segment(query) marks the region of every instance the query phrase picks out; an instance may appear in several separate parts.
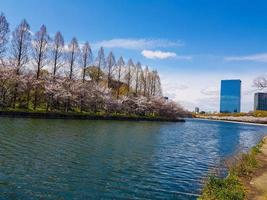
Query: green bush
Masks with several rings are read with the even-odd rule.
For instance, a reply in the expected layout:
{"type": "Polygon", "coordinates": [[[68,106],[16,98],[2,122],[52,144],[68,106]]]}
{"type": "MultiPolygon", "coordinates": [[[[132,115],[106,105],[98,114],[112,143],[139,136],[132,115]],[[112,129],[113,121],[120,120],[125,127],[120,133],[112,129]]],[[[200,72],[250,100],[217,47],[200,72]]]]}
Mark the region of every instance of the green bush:
{"type": "Polygon", "coordinates": [[[209,177],[208,182],[203,191],[202,196],[198,199],[201,200],[243,200],[245,197],[245,191],[243,186],[239,181],[237,177],[230,174],[227,178],[223,179],[212,176],[209,177]]]}

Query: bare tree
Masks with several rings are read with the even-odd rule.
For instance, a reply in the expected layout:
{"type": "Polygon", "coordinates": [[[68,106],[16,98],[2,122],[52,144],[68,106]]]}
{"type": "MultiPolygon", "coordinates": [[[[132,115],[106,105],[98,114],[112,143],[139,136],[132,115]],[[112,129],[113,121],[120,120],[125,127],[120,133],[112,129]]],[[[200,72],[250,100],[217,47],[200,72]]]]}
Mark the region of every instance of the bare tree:
{"type": "Polygon", "coordinates": [[[12,64],[16,69],[16,74],[19,75],[21,69],[24,65],[28,63],[29,59],[29,54],[30,44],[31,40],[30,27],[26,20],[23,20],[12,33],[11,48],[11,58],[12,64]]]}
{"type": "Polygon", "coordinates": [[[9,25],[4,14],[2,12],[0,15],[0,60],[2,63],[3,65],[4,61],[3,63],[3,58],[7,48],[6,49],[6,45],[8,41],[9,25]]]}
{"type": "Polygon", "coordinates": [[[266,89],[267,87],[267,79],[266,78],[262,76],[263,77],[259,77],[254,80],[254,86],[261,90],[264,89],[266,89]]]}
{"type": "MultiPolygon", "coordinates": [[[[21,72],[22,67],[23,67],[28,63],[29,59],[29,52],[30,44],[31,40],[30,27],[26,20],[24,19],[16,28],[12,33],[11,48],[11,55],[10,59],[11,63],[15,68],[16,75],[19,76],[21,72]]],[[[17,96],[18,84],[16,81],[13,94],[13,108],[15,108],[17,96]]]]}
{"type": "Polygon", "coordinates": [[[140,95],[144,95],[144,90],[145,82],[144,71],[141,67],[139,78],[139,87],[140,95]]]}
{"type": "Polygon", "coordinates": [[[112,52],[110,52],[107,58],[107,87],[110,88],[111,84],[111,82],[113,74],[114,69],[116,64],[116,61],[114,56],[112,52]]]}
{"type": "MultiPolygon", "coordinates": [[[[39,28],[41,29],[37,32],[36,33],[32,43],[32,47],[33,57],[34,64],[36,68],[36,80],[38,81],[40,77],[42,68],[47,64],[48,60],[48,53],[49,41],[50,39],[45,25],[43,25],[39,28]]],[[[34,110],[35,110],[37,105],[38,97],[39,84],[38,83],[36,89],[35,87],[34,104],[34,110]]]]}
{"type": "Polygon", "coordinates": [[[134,64],[132,60],[133,59],[129,59],[127,65],[127,71],[125,75],[125,79],[127,86],[127,96],[129,96],[130,91],[131,87],[133,74],[131,73],[133,73],[132,69],[133,71],[134,64]]]}
{"type": "Polygon", "coordinates": [[[101,47],[98,52],[98,55],[96,59],[97,72],[96,79],[97,84],[99,84],[99,83],[103,69],[105,69],[106,64],[104,51],[103,47],[101,47]]]}
{"type": "Polygon", "coordinates": [[[39,79],[42,68],[47,64],[48,60],[48,53],[49,37],[45,24],[44,26],[43,24],[38,32],[36,32],[35,37],[34,36],[32,47],[33,45],[33,60],[36,67],[36,77],[37,81],[39,79]]]}
{"type": "Polygon", "coordinates": [[[53,64],[52,62],[53,68],[53,79],[54,81],[56,76],[59,68],[62,67],[63,63],[64,47],[64,41],[63,37],[60,32],[57,32],[54,38],[52,45],[51,53],[51,57],[53,64]]]}
{"type": "Polygon", "coordinates": [[[80,51],[77,39],[74,37],[71,41],[69,45],[68,46],[68,50],[67,57],[69,65],[69,78],[71,81],[74,77],[74,73],[75,75],[74,71],[77,65],[78,60],[80,56],[80,51]]]}
{"type": "Polygon", "coordinates": [[[83,83],[85,82],[86,72],[86,70],[89,65],[90,63],[91,65],[92,59],[92,51],[90,46],[88,42],[87,42],[83,45],[82,50],[82,63],[83,67],[82,78],[83,83]]]}
{"type": "Polygon", "coordinates": [[[154,86],[153,96],[162,96],[162,92],[161,81],[160,77],[157,71],[158,70],[153,71],[155,72],[154,77],[155,75],[154,86]]]}
{"type": "Polygon", "coordinates": [[[142,69],[141,64],[142,63],[138,62],[137,63],[135,66],[135,94],[138,95],[138,89],[140,84],[139,81],[140,83],[139,77],[140,79],[140,74],[142,69]]]}
{"type": "Polygon", "coordinates": [[[122,57],[120,57],[116,65],[117,77],[116,82],[117,86],[116,84],[117,95],[117,99],[118,99],[120,94],[121,80],[122,69],[125,65],[125,63],[122,57]]]}
{"type": "Polygon", "coordinates": [[[148,79],[149,71],[148,66],[146,66],[143,73],[143,95],[146,96],[147,94],[148,83],[148,79]]]}

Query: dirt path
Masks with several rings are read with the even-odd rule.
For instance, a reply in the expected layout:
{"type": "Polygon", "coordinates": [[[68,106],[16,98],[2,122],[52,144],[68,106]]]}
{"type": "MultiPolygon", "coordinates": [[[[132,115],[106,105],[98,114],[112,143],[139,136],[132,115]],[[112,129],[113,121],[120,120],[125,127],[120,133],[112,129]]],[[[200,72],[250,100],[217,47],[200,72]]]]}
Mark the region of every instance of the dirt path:
{"type": "Polygon", "coordinates": [[[248,199],[251,200],[267,200],[267,137],[264,138],[264,143],[261,149],[262,154],[261,152],[257,157],[258,162],[259,161],[260,166],[257,170],[253,176],[252,180],[251,180],[248,188],[249,192],[248,199]]]}

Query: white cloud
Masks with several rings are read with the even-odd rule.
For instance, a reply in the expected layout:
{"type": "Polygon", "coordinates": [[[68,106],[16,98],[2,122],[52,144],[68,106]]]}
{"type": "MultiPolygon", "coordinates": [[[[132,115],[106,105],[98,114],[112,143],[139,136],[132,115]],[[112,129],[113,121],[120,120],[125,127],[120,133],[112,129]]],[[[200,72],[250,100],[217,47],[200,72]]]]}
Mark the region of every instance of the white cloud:
{"type": "Polygon", "coordinates": [[[114,48],[133,49],[144,49],[162,47],[176,47],[183,46],[183,43],[180,41],[173,41],[165,39],[141,39],[121,38],[114,38],[116,39],[106,40],[100,41],[92,44],[92,45],[94,48],[98,48],[102,46],[108,48],[114,48]]]}
{"type": "Polygon", "coordinates": [[[263,53],[261,54],[256,54],[244,56],[236,56],[226,57],[225,60],[230,61],[247,61],[262,62],[267,62],[267,53],[263,53]]]}
{"type": "Polygon", "coordinates": [[[176,53],[172,52],[155,51],[148,50],[144,50],[141,52],[144,57],[151,59],[164,59],[173,58],[177,56],[176,53]]]}
{"type": "Polygon", "coordinates": [[[150,50],[144,50],[141,52],[143,56],[149,59],[163,59],[174,58],[180,60],[190,60],[193,58],[190,56],[177,55],[175,52],[168,52],[157,50],[154,51],[150,50]]]}

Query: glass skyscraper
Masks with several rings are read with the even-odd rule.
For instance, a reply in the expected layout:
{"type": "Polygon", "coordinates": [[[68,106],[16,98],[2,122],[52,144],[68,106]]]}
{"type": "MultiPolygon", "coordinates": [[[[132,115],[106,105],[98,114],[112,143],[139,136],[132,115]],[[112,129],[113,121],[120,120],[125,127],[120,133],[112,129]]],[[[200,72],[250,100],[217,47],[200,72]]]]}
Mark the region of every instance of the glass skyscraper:
{"type": "Polygon", "coordinates": [[[240,112],[241,102],[241,80],[222,80],[221,83],[220,102],[220,112],[223,113],[238,113],[240,112]]]}
{"type": "Polygon", "coordinates": [[[263,110],[267,111],[267,93],[255,93],[254,100],[254,108],[255,112],[257,110],[263,110]]]}

